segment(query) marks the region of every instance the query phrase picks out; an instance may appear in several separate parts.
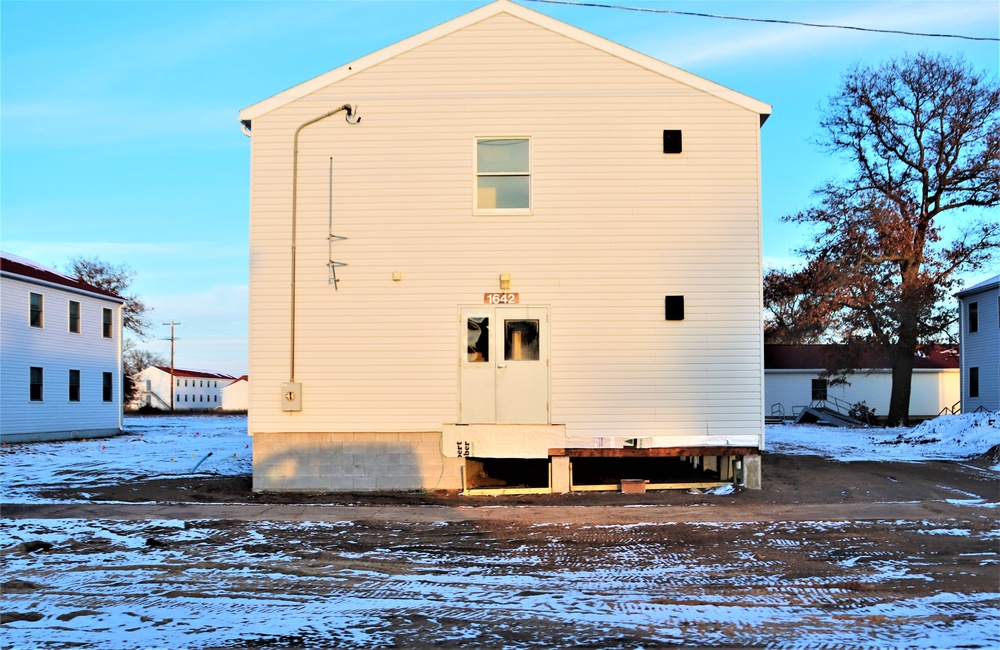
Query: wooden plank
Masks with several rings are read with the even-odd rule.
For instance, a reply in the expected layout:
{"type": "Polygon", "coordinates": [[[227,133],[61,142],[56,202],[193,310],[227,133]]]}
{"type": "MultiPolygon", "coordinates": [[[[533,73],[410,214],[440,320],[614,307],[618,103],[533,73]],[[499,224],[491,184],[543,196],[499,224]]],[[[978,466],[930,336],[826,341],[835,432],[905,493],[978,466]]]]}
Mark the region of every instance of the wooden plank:
{"type": "Polygon", "coordinates": [[[462,493],[471,496],[491,496],[514,495],[541,494],[551,494],[551,488],[546,487],[544,488],[468,488],[462,493]]]}
{"type": "Polygon", "coordinates": [[[568,456],[576,458],[646,458],[692,456],[724,456],[747,455],[759,455],[760,451],[757,447],[699,446],[692,447],[618,448],[548,448],[548,456],[568,456]]]}
{"type": "MultiPolygon", "coordinates": [[[[716,482],[700,482],[678,483],[650,483],[646,484],[646,490],[671,490],[669,489],[683,490],[695,488],[702,489],[707,489],[724,486],[731,483],[727,481],[718,481],[716,482]]],[[[612,491],[617,492],[621,490],[619,484],[610,484],[576,485],[571,485],[571,491],[575,492],[596,491],[612,491]]]]}

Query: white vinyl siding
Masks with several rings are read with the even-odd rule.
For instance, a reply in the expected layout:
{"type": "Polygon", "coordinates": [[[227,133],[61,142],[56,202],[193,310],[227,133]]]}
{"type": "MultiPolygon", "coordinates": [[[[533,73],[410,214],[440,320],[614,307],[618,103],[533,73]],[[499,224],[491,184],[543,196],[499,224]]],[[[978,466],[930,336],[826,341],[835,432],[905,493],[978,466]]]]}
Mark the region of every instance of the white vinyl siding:
{"type": "Polygon", "coordinates": [[[660,444],[725,444],[726,439],[762,441],[761,228],[759,194],[759,114],[511,16],[500,15],[396,57],[253,120],[251,216],[251,431],[432,432],[457,419],[459,342],[456,338],[460,305],[482,304],[483,292],[498,291],[498,274],[509,273],[521,303],[551,306],[551,423],[566,424],[569,436],[654,436],[660,444]],[[531,141],[531,219],[477,215],[469,199],[470,143],[484,134],[529,134],[531,141]],[[288,381],[291,135],[300,124],[341,102],[357,103],[363,122],[353,127],[335,116],[303,129],[299,146],[298,285],[296,380],[303,382],[303,412],[291,414],[279,411],[280,383],[288,381]],[[329,157],[333,156],[333,231],[349,239],[334,244],[334,259],[345,262],[338,291],[327,282],[329,157]],[[685,321],[664,321],[663,295],[685,296],[685,321]],[[683,130],[684,154],[662,154],[664,128],[683,130]]]}
{"type": "MultiPolygon", "coordinates": [[[[960,401],[960,374],[958,368],[941,370],[915,369],[911,384],[910,413],[912,417],[935,417],[946,407],[950,409],[960,401]]],[[[812,398],[811,388],[813,380],[818,379],[821,369],[811,370],[766,370],[765,375],[765,412],[770,415],[775,404],[781,404],[786,416],[792,416],[794,408],[807,406],[812,398]]],[[[892,377],[890,371],[884,370],[872,372],[862,370],[849,377],[850,386],[840,385],[829,386],[827,390],[829,397],[851,404],[864,401],[869,408],[873,408],[877,416],[887,416],[890,397],[892,377]]]]}
{"type": "MultiPolygon", "coordinates": [[[[120,385],[121,363],[118,336],[106,340],[102,335],[101,310],[110,305],[114,315],[119,308],[116,301],[19,278],[5,274],[1,279],[0,308],[3,314],[0,325],[0,388],[2,392],[3,414],[0,418],[0,435],[4,440],[45,439],[113,433],[121,428],[121,404],[118,398],[106,403],[102,399],[102,372],[113,373],[116,386],[120,385]],[[30,327],[30,293],[41,295],[52,327],[38,328],[30,327]],[[41,369],[44,378],[43,401],[30,401],[30,371],[33,367],[41,369]],[[70,322],[70,302],[80,303],[80,334],[71,333],[65,323],[70,322]],[[71,370],[79,371],[79,402],[71,401],[71,370]]],[[[119,319],[115,316],[113,321],[116,328],[119,319]]]]}
{"type": "Polygon", "coordinates": [[[1000,292],[995,281],[1000,279],[998,275],[990,287],[965,295],[960,299],[961,327],[961,358],[963,382],[962,405],[963,412],[972,412],[979,408],[1000,411],[1000,292]],[[978,395],[972,395],[972,368],[977,368],[978,395]],[[970,315],[974,303],[978,328],[973,328],[970,315]]]}

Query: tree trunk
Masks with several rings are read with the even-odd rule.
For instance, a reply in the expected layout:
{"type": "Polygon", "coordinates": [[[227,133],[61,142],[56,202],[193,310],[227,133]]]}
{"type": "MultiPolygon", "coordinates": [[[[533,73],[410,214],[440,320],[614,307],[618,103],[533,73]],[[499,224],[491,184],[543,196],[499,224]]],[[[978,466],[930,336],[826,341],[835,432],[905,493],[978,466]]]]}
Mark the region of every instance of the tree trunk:
{"type": "Polygon", "coordinates": [[[914,336],[912,342],[896,344],[892,352],[892,383],[888,414],[887,418],[889,426],[909,425],[909,409],[911,393],[911,385],[914,360],[917,344],[914,336]]]}

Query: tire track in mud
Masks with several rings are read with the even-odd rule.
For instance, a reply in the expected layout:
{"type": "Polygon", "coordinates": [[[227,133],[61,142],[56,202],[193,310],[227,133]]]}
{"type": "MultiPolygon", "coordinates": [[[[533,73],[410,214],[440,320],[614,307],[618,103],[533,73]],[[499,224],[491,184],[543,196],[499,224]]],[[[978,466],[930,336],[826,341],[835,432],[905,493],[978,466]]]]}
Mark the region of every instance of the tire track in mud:
{"type": "Polygon", "coordinates": [[[122,648],[186,644],[204,647],[391,647],[419,642],[440,647],[620,646],[685,644],[706,646],[767,645],[779,641],[786,647],[879,647],[887,642],[918,647],[945,647],[959,635],[988,647],[997,643],[997,537],[976,523],[911,521],[845,523],[592,525],[535,526],[504,521],[464,521],[432,524],[367,521],[304,524],[236,521],[163,522],[18,520],[4,531],[4,547],[35,537],[53,544],[48,551],[3,553],[4,580],[17,588],[4,590],[3,611],[27,617],[4,624],[4,635],[16,646],[83,643],[96,638],[114,638],[122,648]]]}

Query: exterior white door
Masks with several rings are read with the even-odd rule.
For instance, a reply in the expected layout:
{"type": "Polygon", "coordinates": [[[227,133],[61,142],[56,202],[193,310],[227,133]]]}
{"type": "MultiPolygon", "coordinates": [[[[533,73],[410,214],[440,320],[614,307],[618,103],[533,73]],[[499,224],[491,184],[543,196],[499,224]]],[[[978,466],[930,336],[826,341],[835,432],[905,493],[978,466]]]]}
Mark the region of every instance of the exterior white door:
{"type": "Polygon", "coordinates": [[[489,306],[461,308],[461,342],[459,422],[465,424],[540,424],[549,422],[549,375],[548,308],[528,306],[489,306]]]}

